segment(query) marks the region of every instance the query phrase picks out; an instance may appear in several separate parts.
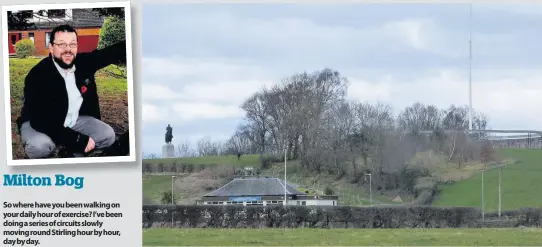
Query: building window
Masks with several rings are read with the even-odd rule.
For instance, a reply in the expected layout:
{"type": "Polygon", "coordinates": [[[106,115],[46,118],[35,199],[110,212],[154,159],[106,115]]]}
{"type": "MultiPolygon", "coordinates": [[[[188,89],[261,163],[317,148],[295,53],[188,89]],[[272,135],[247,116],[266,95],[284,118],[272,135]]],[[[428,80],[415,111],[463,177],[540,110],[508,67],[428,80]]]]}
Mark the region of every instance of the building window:
{"type": "Polygon", "coordinates": [[[51,32],[45,32],[45,46],[46,48],[49,47],[50,40],[50,36],[51,32]]]}
{"type": "Polygon", "coordinates": [[[35,42],[34,38],[34,34],[35,33],[31,32],[29,34],[29,39],[34,43],[35,42]]]}
{"type": "Polygon", "coordinates": [[[297,205],[300,205],[300,201],[297,201],[297,205]]]}
{"type": "Polygon", "coordinates": [[[302,201],[302,205],[306,205],[306,201],[302,201]]]}

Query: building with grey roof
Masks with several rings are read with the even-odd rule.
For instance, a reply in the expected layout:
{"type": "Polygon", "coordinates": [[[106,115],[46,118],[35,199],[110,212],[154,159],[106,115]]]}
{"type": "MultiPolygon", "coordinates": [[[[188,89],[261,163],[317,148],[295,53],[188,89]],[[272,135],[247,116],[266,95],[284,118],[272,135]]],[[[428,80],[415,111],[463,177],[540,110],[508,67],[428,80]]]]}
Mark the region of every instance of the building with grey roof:
{"type": "Polygon", "coordinates": [[[283,180],[277,178],[259,177],[250,177],[246,178],[236,178],[214,191],[203,196],[201,200],[196,204],[205,205],[220,205],[241,204],[246,206],[253,205],[265,205],[280,204],[284,205],[284,196],[287,195],[287,205],[321,205],[334,206],[338,205],[338,196],[322,195],[310,195],[300,191],[293,186],[287,183],[285,184],[283,180]]]}

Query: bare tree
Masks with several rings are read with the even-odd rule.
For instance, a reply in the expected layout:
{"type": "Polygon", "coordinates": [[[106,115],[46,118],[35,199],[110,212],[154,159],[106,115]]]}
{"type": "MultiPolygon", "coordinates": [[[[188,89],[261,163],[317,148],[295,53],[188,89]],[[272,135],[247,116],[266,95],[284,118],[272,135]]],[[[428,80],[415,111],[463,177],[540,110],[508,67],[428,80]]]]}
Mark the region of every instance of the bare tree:
{"type": "Polygon", "coordinates": [[[430,131],[439,129],[441,126],[443,116],[436,106],[432,105],[424,105],[418,102],[404,109],[399,115],[397,121],[400,128],[405,130],[415,135],[418,135],[420,131],[430,131]]]}
{"type": "Polygon", "coordinates": [[[268,134],[269,128],[268,115],[269,117],[269,107],[265,101],[264,94],[265,90],[262,92],[257,92],[242,103],[241,108],[246,112],[245,117],[250,124],[246,125],[245,128],[247,128],[254,138],[251,139],[257,144],[260,152],[260,163],[262,167],[264,162],[263,156],[266,150],[266,135],[268,134]]]}
{"type": "Polygon", "coordinates": [[[186,142],[180,143],[177,146],[177,157],[191,157],[195,156],[195,151],[191,149],[191,146],[189,141],[184,141],[186,142]]]}
{"type": "Polygon", "coordinates": [[[222,151],[222,146],[221,142],[213,142],[209,136],[206,136],[197,141],[197,151],[200,157],[201,156],[216,156],[221,155],[222,151]]]}

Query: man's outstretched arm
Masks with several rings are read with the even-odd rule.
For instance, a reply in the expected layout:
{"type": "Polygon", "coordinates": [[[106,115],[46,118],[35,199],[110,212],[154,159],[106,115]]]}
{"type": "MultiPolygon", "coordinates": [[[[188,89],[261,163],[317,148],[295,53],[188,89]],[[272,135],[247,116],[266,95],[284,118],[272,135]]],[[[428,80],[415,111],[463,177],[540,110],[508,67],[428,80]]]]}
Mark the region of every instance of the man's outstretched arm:
{"type": "Polygon", "coordinates": [[[103,68],[113,64],[126,64],[127,56],[126,51],[127,49],[125,40],[117,43],[113,45],[106,47],[102,49],[97,49],[89,53],[85,54],[89,62],[89,66],[95,71],[97,71],[103,68]]]}

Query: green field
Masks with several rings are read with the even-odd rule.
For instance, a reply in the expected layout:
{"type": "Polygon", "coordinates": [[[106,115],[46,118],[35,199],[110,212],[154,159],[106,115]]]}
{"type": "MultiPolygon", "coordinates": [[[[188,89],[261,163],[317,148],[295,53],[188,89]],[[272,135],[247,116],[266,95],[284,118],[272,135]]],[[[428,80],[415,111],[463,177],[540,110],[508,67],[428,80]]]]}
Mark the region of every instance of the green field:
{"type": "MultiPolygon", "coordinates": [[[[127,79],[116,75],[121,74],[116,66],[109,66],[96,73],[96,80],[100,102],[102,120],[111,125],[117,131],[123,132],[128,130],[128,116],[127,93],[127,79]]],[[[23,97],[24,81],[27,74],[33,66],[39,62],[42,58],[27,58],[23,59],[17,58],[9,58],[9,64],[10,76],[9,81],[10,85],[11,105],[11,115],[13,139],[12,143],[14,159],[19,159],[24,157],[24,151],[20,143],[20,139],[17,133],[15,122],[20,113],[23,101],[23,97]]]]}
{"type": "MultiPolygon", "coordinates": [[[[505,156],[516,159],[518,162],[502,168],[501,184],[502,206],[502,210],[513,210],[525,207],[542,207],[542,191],[540,188],[542,184],[540,179],[542,176],[542,150],[528,149],[503,149],[502,151],[505,156]]],[[[482,203],[482,177],[480,172],[470,178],[456,183],[452,185],[440,185],[441,191],[438,198],[434,204],[440,206],[458,206],[481,207],[482,203]]],[[[499,169],[494,169],[484,172],[484,200],[486,212],[494,212],[498,210],[498,187],[499,169]]]]}
{"type": "Polygon", "coordinates": [[[285,229],[160,229],[144,229],[143,234],[143,246],[150,246],[310,246],[358,246],[362,245],[383,246],[396,245],[407,246],[491,246],[538,246],[542,241],[542,229],[527,228],[523,229],[513,229],[285,229]]]}

